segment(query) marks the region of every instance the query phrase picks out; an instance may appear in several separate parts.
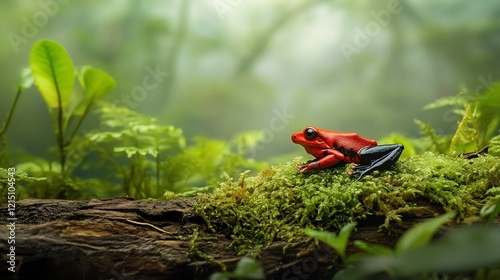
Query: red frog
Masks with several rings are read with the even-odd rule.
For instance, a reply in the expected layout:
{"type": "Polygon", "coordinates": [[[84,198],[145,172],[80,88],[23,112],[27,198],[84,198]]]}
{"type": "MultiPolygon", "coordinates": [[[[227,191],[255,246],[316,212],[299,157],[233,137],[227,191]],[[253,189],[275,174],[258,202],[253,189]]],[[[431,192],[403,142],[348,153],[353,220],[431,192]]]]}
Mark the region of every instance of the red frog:
{"type": "Polygon", "coordinates": [[[356,163],[356,166],[352,165],[348,175],[360,174],[356,181],[360,180],[363,176],[370,173],[375,170],[381,170],[386,169],[393,165],[399,158],[405,147],[401,144],[378,145],[375,140],[362,137],[356,133],[332,131],[309,126],[302,131],[294,133],[291,138],[293,142],[304,147],[307,152],[316,158],[296,167],[300,173],[313,169],[321,169],[348,163],[356,163]]]}

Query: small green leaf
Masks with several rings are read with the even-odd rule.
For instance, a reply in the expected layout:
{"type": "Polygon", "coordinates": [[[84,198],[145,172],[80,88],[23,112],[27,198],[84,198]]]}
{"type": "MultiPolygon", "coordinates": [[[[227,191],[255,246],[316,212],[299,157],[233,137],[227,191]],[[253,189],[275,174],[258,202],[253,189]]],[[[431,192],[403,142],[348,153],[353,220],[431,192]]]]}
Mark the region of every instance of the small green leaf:
{"type": "Polygon", "coordinates": [[[395,247],[395,251],[398,253],[404,252],[413,249],[421,247],[429,243],[431,239],[439,228],[445,223],[452,218],[455,214],[454,212],[450,212],[423,223],[419,224],[405,232],[398,241],[395,247]]]}
{"type": "Polygon", "coordinates": [[[83,66],[81,70],[80,69],[79,80],[85,92],[85,100],[89,103],[101,98],[110,92],[115,88],[116,84],[115,80],[109,75],[105,72],[99,69],[89,66],[83,66]]]}
{"type": "Polygon", "coordinates": [[[30,57],[30,64],[35,83],[42,95],[49,108],[59,108],[59,97],[62,107],[66,106],[70,98],[73,89],[74,81],[74,68],[72,60],[64,48],[56,42],[49,40],[42,40],[35,43],[31,50],[30,57]]]}
{"type": "Polygon", "coordinates": [[[355,227],[357,223],[353,222],[347,224],[340,230],[338,235],[330,232],[318,231],[311,229],[303,229],[304,233],[309,236],[317,239],[321,241],[331,247],[345,260],[346,254],[346,249],[348,241],[351,232],[355,227]]]}

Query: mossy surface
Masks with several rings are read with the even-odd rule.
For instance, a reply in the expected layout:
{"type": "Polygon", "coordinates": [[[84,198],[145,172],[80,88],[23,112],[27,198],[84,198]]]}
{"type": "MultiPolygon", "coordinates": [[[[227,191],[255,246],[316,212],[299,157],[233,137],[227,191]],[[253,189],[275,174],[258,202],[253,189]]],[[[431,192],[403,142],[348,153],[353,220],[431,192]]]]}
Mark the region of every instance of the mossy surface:
{"type": "Polygon", "coordinates": [[[211,228],[228,233],[233,239],[233,245],[241,253],[261,249],[276,240],[292,241],[302,236],[300,229],[307,228],[335,231],[350,221],[360,221],[371,216],[385,217],[387,226],[391,220],[399,220],[401,214],[421,210],[421,201],[442,206],[447,211],[457,211],[457,222],[468,222],[478,219],[478,213],[485,201],[491,198],[500,196],[500,157],[483,155],[473,159],[465,159],[457,156],[437,155],[428,152],[421,155],[400,160],[392,170],[374,173],[357,182],[346,175],[347,166],[302,174],[298,174],[295,166],[303,161],[299,159],[276,166],[269,167],[256,176],[245,178],[244,174],[238,181],[228,178],[212,194],[199,194],[195,207],[198,214],[203,217],[211,228]]]}

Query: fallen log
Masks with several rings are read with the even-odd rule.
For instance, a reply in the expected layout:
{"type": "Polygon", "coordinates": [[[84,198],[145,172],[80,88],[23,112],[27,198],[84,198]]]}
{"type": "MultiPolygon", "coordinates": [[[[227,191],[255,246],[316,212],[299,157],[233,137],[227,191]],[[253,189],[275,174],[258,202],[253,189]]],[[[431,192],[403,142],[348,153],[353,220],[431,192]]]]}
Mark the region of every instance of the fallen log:
{"type": "MultiPolygon", "coordinates": [[[[0,266],[2,279],[194,279],[207,279],[214,271],[221,271],[221,264],[232,270],[241,257],[233,250],[229,249],[231,238],[222,233],[212,233],[192,208],[195,198],[178,198],[166,201],[140,201],[128,198],[119,197],[111,199],[95,199],[87,201],[76,201],[44,199],[26,199],[17,203],[15,228],[10,229],[3,225],[0,230],[0,248],[2,259],[0,266]],[[7,239],[13,232],[15,241],[15,274],[8,270],[10,246],[7,239]]],[[[332,273],[340,267],[329,268],[338,258],[331,249],[324,245],[317,247],[311,246],[311,242],[299,242],[291,246],[283,241],[276,241],[270,246],[262,250],[258,259],[268,279],[315,279],[332,273]]],[[[395,241],[377,230],[383,221],[368,219],[357,226],[357,231],[352,235],[352,240],[360,239],[373,243],[391,246],[395,241]]],[[[427,208],[434,209],[435,213],[428,212],[419,217],[407,217],[401,227],[407,228],[442,211],[439,207],[427,208]]],[[[1,222],[6,221],[8,217],[6,211],[2,211],[1,222]]],[[[352,246],[349,251],[355,250],[352,246]]]]}

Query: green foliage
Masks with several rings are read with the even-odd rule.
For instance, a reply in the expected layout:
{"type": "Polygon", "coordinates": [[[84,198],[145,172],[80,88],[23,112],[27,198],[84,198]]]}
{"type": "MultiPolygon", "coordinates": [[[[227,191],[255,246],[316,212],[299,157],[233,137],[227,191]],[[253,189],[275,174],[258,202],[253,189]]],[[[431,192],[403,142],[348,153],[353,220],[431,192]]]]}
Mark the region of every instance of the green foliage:
{"type": "Polygon", "coordinates": [[[423,122],[419,120],[415,119],[415,123],[420,127],[421,133],[424,137],[421,141],[422,143],[420,149],[422,151],[431,151],[435,152],[439,154],[445,154],[448,152],[451,141],[451,136],[441,136],[437,134],[434,128],[430,125],[423,122]]]}
{"type": "Polygon", "coordinates": [[[383,246],[369,244],[360,240],[353,242],[357,246],[371,254],[370,255],[360,254],[351,255],[347,258],[345,251],[351,230],[355,227],[355,223],[350,223],[343,227],[338,236],[332,233],[306,229],[306,234],[322,241],[334,249],[343,258],[345,269],[340,271],[336,274],[335,279],[368,279],[372,277],[386,275],[387,279],[401,279],[408,277],[422,279],[433,279],[424,277],[430,273],[469,273],[476,271],[477,279],[496,279],[500,274],[500,267],[497,266],[500,261],[500,254],[497,249],[500,244],[499,227],[489,228],[472,227],[462,228],[446,235],[437,241],[431,244],[431,238],[441,226],[453,217],[454,213],[450,212],[420,224],[410,229],[401,236],[397,242],[394,250],[383,246]],[[358,261],[355,265],[347,266],[347,259],[358,261]],[[484,267],[492,268],[485,272],[484,267]]]}
{"type": "Polygon", "coordinates": [[[500,118],[500,83],[495,83],[483,92],[479,93],[470,93],[464,89],[459,95],[442,98],[424,107],[424,109],[434,109],[449,106],[455,107],[453,112],[462,118],[458,125],[457,129],[449,143],[446,137],[438,137],[435,132],[430,126],[426,125],[421,122],[417,122],[423,133],[428,136],[438,152],[444,153],[446,148],[448,153],[459,152],[472,152],[483,148],[499,132],[500,118]]]}
{"type": "Polygon", "coordinates": [[[456,221],[469,222],[480,220],[479,213],[484,200],[490,199],[496,195],[487,191],[496,188],[500,179],[500,158],[487,155],[472,159],[467,159],[449,155],[438,155],[428,152],[421,155],[401,159],[393,170],[372,173],[360,182],[356,182],[345,174],[345,170],[341,168],[321,170],[301,175],[297,174],[296,166],[300,163],[299,159],[286,163],[266,168],[255,177],[242,177],[236,181],[229,177],[211,194],[200,194],[194,206],[197,212],[211,228],[223,228],[230,231],[233,238],[232,246],[242,252],[252,251],[268,245],[275,240],[293,241],[302,236],[301,228],[336,231],[346,224],[375,216],[385,218],[385,222],[380,228],[390,234],[399,233],[395,223],[401,222],[402,215],[410,215],[425,212],[426,208],[417,204],[423,200],[442,207],[448,212],[456,211],[456,221]],[[213,224],[214,219],[220,222],[213,224]]]}
{"type": "Polygon", "coordinates": [[[116,84],[113,78],[103,71],[89,66],[82,66],[77,72],[69,55],[62,46],[52,40],[40,40],[33,45],[30,55],[31,71],[26,71],[18,88],[17,94],[6,121],[0,130],[1,150],[1,162],[7,163],[4,134],[7,128],[21,91],[31,85],[34,81],[49,109],[57,142],[58,162],[28,157],[21,166],[35,175],[48,178],[42,182],[28,182],[24,193],[28,196],[41,197],[78,198],[102,194],[117,195],[115,177],[121,178],[122,193],[137,198],[162,197],[168,191],[164,197],[173,197],[172,192],[193,195],[198,191],[205,191],[216,186],[217,180],[222,173],[227,173],[233,176],[247,169],[261,169],[264,164],[244,158],[250,149],[254,149],[261,134],[250,133],[242,134],[229,143],[217,140],[211,140],[200,137],[194,139],[194,145],[187,147],[185,138],[181,129],[172,126],[162,125],[155,119],[124,108],[101,102],[98,111],[102,120],[100,128],[82,136],[76,135],[93,105],[115,88],[116,84]],[[106,172],[111,178],[108,182],[104,178],[100,184],[96,184],[96,178],[79,179],[69,177],[78,168],[87,172],[91,169],[100,173],[106,172]],[[73,90],[75,75],[78,79],[81,89],[73,90]],[[96,162],[91,159],[95,151],[101,158],[96,162]]]}
{"type": "Polygon", "coordinates": [[[37,182],[46,180],[46,178],[40,177],[30,177],[27,172],[14,168],[14,172],[9,172],[9,169],[0,168],[0,202],[3,203],[7,201],[7,195],[9,186],[14,186],[15,190],[14,194],[16,195],[16,201],[22,194],[22,190],[21,186],[26,183],[37,182]],[[13,173],[14,173],[14,181],[8,179],[11,178],[13,173]]]}
{"type": "Polygon", "coordinates": [[[216,186],[221,173],[235,175],[247,169],[262,169],[263,164],[255,161],[246,159],[244,155],[251,146],[250,136],[237,136],[236,139],[247,139],[247,141],[236,140],[229,142],[196,137],[189,146],[180,128],[161,124],[155,119],[125,108],[102,102],[98,110],[104,130],[91,132],[85,136],[85,140],[90,141],[102,162],[100,166],[110,174],[115,174],[122,179],[122,188],[125,194],[137,198],[159,197],[172,198],[178,193],[182,195],[193,195],[200,191],[205,191],[216,186]]]}
{"type": "Polygon", "coordinates": [[[159,197],[164,193],[161,184],[162,170],[161,166],[166,157],[182,151],[185,147],[186,143],[181,129],[170,126],[165,126],[158,123],[156,119],[141,114],[123,107],[118,107],[112,104],[101,102],[98,111],[101,118],[103,130],[94,131],[85,135],[86,140],[90,141],[101,158],[101,167],[109,170],[108,172],[121,177],[123,190],[127,195],[137,198],[159,197]],[[118,157],[121,153],[125,158],[118,157]]]}
{"type": "MultiPolygon", "coordinates": [[[[16,192],[19,199],[30,197],[41,198],[74,199],[80,199],[83,197],[89,197],[82,192],[82,179],[69,177],[61,177],[61,165],[57,162],[51,162],[44,159],[31,156],[24,156],[22,163],[14,165],[15,169],[19,172],[25,173],[30,175],[29,180],[21,180],[20,184],[16,184],[16,192]]],[[[103,182],[100,187],[106,187],[103,182]]]]}
{"type": "Polygon", "coordinates": [[[253,279],[257,280],[258,279],[266,279],[262,268],[260,264],[253,259],[248,257],[244,257],[239,260],[235,269],[233,272],[217,272],[211,275],[209,279],[212,280],[218,280],[241,279],[249,279],[247,280],[253,279]]]}
{"type": "Polygon", "coordinates": [[[338,235],[330,232],[319,231],[311,229],[304,229],[304,233],[309,236],[315,238],[333,248],[341,258],[345,267],[347,264],[347,254],[346,250],[350,235],[352,231],[355,227],[356,223],[352,222],[347,224],[341,228],[338,235]]]}
{"type": "Polygon", "coordinates": [[[52,40],[40,40],[33,45],[30,55],[30,69],[24,70],[18,86],[18,90],[6,120],[0,131],[1,148],[0,153],[0,163],[7,164],[5,142],[4,136],[21,92],[35,83],[49,109],[51,115],[57,143],[57,150],[59,154],[59,160],[58,164],[39,159],[23,163],[27,170],[33,170],[33,174],[47,179],[40,182],[28,181],[24,192],[29,196],[42,197],[73,198],[80,198],[80,185],[74,181],[81,181],[68,177],[77,166],[73,163],[68,168],[67,163],[68,157],[81,152],[74,144],[77,133],[90,108],[101,98],[115,88],[115,81],[106,73],[90,66],[83,66],[78,76],[84,94],[74,90],[74,86],[76,71],[70,56],[62,46],[52,40]],[[79,119],[75,126],[70,126],[75,117],[79,119]]]}
{"type": "Polygon", "coordinates": [[[48,107],[52,117],[54,130],[57,139],[61,170],[61,175],[65,176],[65,171],[68,150],[89,109],[95,101],[111,91],[115,86],[115,82],[109,75],[102,71],[88,66],[83,67],[79,76],[80,85],[84,90],[84,94],[83,98],[77,94],[73,94],[73,90],[75,78],[75,69],[72,61],[69,55],[63,47],[56,42],[49,40],[42,40],[35,43],[31,49],[30,58],[30,65],[34,80],[48,107]],[[78,116],[80,117],[79,121],[73,129],[68,138],[68,128],[72,120],[78,116]]]}
{"type": "MultiPolygon", "coordinates": [[[[390,248],[382,246],[369,244],[363,241],[358,240],[354,242],[355,245],[373,255],[382,256],[392,256],[396,254],[401,254],[424,246],[428,244],[435,233],[446,221],[453,217],[454,213],[448,213],[446,214],[418,225],[404,233],[397,242],[394,251],[390,248]]],[[[306,230],[306,234],[312,237],[315,237],[334,249],[341,257],[343,261],[345,269],[337,274],[337,278],[342,279],[347,276],[358,270],[356,266],[347,267],[348,259],[345,251],[349,240],[350,233],[355,226],[355,223],[349,223],[341,229],[338,238],[334,233],[318,231],[310,230],[306,230]]],[[[348,256],[351,263],[354,260],[363,262],[366,258],[366,254],[357,254],[348,256]]],[[[351,275],[345,279],[351,279],[351,275]]]]}
{"type": "Polygon", "coordinates": [[[484,279],[495,280],[500,276],[500,250],[500,226],[488,228],[477,226],[471,226],[461,228],[446,234],[436,241],[425,245],[392,254],[379,255],[363,258],[355,267],[351,267],[334,279],[345,279],[354,280],[385,276],[381,279],[434,279],[439,275],[445,274],[463,277],[453,279],[484,279]]]}

